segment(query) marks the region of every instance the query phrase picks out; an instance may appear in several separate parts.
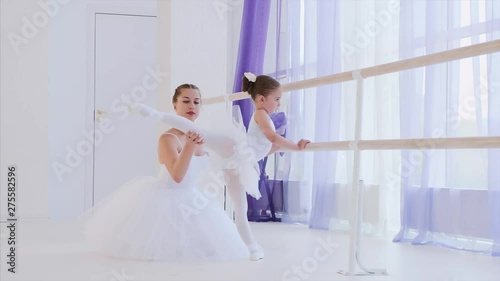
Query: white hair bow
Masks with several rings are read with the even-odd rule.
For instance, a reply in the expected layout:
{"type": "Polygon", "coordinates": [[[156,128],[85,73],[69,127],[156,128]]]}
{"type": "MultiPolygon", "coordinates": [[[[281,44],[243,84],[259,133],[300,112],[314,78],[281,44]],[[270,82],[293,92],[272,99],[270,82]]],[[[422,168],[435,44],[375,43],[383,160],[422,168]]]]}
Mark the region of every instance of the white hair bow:
{"type": "Polygon", "coordinates": [[[244,75],[250,82],[256,82],[256,77],[257,79],[256,75],[250,72],[245,72],[244,75]]]}

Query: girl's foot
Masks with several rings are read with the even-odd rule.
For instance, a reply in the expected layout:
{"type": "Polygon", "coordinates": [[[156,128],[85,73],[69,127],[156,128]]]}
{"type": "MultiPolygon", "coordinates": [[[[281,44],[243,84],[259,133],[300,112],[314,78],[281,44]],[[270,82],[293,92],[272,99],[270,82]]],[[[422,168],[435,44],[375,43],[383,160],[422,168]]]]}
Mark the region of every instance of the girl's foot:
{"type": "Polygon", "coordinates": [[[247,245],[250,252],[250,260],[255,261],[257,261],[264,258],[264,253],[263,248],[254,241],[252,244],[248,245],[247,245]]]}

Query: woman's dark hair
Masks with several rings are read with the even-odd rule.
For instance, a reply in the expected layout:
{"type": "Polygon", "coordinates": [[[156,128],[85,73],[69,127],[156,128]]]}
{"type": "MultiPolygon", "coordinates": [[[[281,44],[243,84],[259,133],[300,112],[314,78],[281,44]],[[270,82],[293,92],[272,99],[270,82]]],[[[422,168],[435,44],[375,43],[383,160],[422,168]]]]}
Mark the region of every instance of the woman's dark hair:
{"type": "Polygon", "coordinates": [[[265,75],[258,75],[255,82],[248,81],[248,78],[244,76],[242,79],[242,91],[247,92],[251,95],[252,99],[255,100],[258,94],[267,97],[271,91],[275,90],[281,86],[279,82],[273,78],[269,76],[265,75]]]}
{"type": "Polygon", "coordinates": [[[201,98],[201,93],[198,87],[192,84],[181,84],[183,85],[179,85],[175,90],[174,94],[172,98],[172,102],[175,103],[176,103],[179,96],[180,96],[182,88],[183,89],[193,89],[198,90],[198,91],[200,95],[200,100],[201,98]]]}

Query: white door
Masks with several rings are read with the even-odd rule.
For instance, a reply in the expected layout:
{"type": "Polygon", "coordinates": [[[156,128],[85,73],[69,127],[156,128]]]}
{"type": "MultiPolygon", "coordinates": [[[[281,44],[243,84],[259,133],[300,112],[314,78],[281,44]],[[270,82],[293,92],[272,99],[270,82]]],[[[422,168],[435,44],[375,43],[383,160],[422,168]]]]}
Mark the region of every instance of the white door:
{"type": "Polygon", "coordinates": [[[103,13],[95,16],[94,78],[95,138],[95,144],[93,170],[92,205],[97,203],[123,184],[136,176],[147,175],[155,176],[157,165],[157,146],[156,123],[128,112],[125,100],[141,102],[155,107],[155,92],[158,85],[159,79],[156,69],[156,16],[103,13]]]}

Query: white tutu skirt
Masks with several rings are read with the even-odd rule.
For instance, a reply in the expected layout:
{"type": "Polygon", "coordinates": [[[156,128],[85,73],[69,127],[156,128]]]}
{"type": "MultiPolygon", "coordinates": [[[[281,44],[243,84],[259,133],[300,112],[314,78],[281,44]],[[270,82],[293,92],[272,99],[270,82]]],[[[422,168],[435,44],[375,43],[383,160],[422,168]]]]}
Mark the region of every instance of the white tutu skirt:
{"type": "Polygon", "coordinates": [[[196,121],[198,125],[207,128],[211,128],[216,133],[227,137],[233,140],[234,144],[233,150],[234,154],[228,158],[222,158],[215,153],[211,153],[211,165],[213,170],[225,170],[232,175],[238,175],[237,179],[247,193],[256,199],[262,198],[258,187],[260,173],[257,156],[252,146],[247,138],[246,130],[243,124],[240,110],[238,106],[234,106],[229,110],[222,105],[210,105],[203,108],[203,115],[209,116],[196,121]]]}
{"type": "Polygon", "coordinates": [[[95,249],[106,255],[119,258],[161,261],[176,261],[204,259],[229,259],[248,258],[249,252],[239,235],[235,225],[214,199],[208,199],[196,188],[170,188],[166,186],[166,182],[156,177],[143,176],[135,178],[121,187],[92,210],[92,214],[87,214],[85,228],[85,235],[87,239],[95,249]]]}

